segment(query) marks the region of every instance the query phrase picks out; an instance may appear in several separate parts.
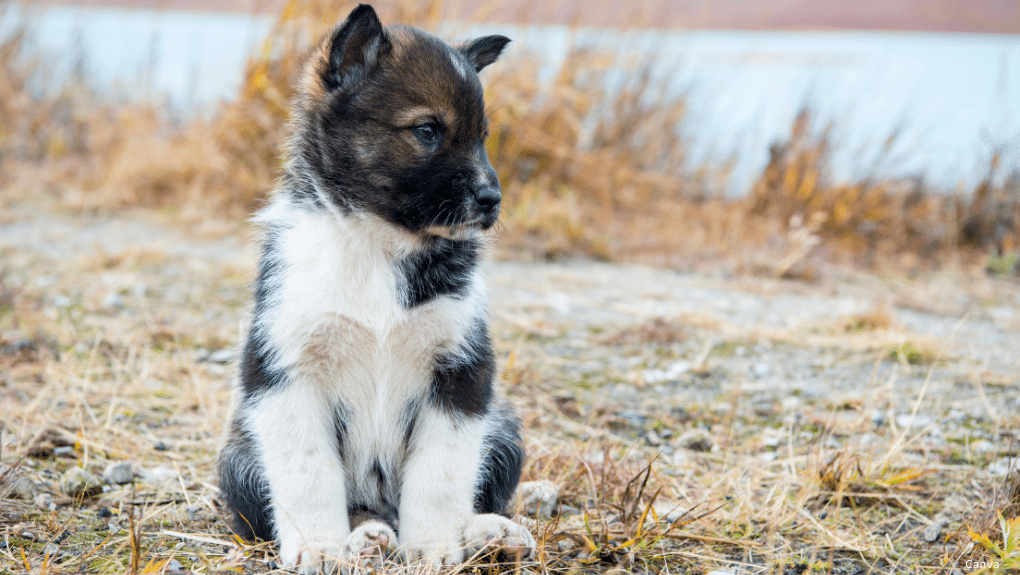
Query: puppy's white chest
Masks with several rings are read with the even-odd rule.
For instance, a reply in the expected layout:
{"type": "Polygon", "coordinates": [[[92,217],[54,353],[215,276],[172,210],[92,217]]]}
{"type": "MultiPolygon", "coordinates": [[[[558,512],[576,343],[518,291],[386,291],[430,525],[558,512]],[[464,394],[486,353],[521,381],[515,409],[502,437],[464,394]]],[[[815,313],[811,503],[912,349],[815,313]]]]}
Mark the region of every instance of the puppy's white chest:
{"type": "Polygon", "coordinates": [[[366,395],[371,388],[375,393],[408,395],[426,384],[436,355],[454,347],[465,335],[475,298],[441,298],[408,309],[403,291],[406,282],[393,255],[393,238],[381,238],[354,225],[346,229],[330,217],[309,215],[279,235],[281,298],[274,306],[266,325],[281,352],[280,360],[345,395],[366,395]]]}

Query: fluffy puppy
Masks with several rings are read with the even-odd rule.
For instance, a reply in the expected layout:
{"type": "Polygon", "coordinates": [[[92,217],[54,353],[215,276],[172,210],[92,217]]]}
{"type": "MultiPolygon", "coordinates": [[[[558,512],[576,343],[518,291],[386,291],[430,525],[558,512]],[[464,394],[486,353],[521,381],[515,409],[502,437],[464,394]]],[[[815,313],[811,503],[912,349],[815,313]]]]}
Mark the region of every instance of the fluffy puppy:
{"type": "Polygon", "coordinates": [[[236,531],[247,538],[276,539],[282,564],[307,572],[360,561],[367,555],[396,546],[411,560],[455,565],[476,552],[500,548],[524,557],[534,552],[535,541],[527,530],[503,516],[518,481],[523,458],[518,419],[496,390],[494,357],[487,326],[485,290],[479,274],[480,234],[497,222],[501,198],[499,182],[483,147],[487,132],[479,71],[496,60],[509,39],[490,35],[455,48],[422,31],[406,27],[383,27],[371,6],[361,5],[324,40],[306,63],[294,109],[285,175],[270,204],[255,218],[262,228],[262,254],[255,287],[253,318],[240,366],[240,385],[219,466],[221,492],[234,514],[236,531]]]}

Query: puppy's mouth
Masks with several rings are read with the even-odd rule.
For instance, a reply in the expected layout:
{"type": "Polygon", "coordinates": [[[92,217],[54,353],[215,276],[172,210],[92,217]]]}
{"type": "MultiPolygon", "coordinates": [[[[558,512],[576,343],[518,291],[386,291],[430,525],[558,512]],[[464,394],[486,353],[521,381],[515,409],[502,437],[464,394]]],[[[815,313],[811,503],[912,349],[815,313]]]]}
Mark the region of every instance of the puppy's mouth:
{"type": "Polygon", "coordinates": [[[482,232],[492,227],[498,219],[498,212],[492,212],[494,213],[474,215],[468,219],[454,224],[430,225],[424,231],[428,234],[434,235],[453,240],[464,240],[474,238],[482,232]]]}

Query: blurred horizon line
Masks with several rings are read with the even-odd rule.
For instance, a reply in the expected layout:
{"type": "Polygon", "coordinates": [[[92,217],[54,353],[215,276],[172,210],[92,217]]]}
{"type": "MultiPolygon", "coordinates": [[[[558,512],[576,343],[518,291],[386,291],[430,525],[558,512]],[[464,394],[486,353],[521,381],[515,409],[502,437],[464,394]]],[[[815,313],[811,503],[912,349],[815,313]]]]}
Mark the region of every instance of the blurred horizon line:
{"type": "MultiPolygon", "coordinates": [[[[498,0],[453,0],[442,3],[440,20],[524,24],[543,24],[625,28],[686,29],[724,29],[758,31],[877,31],[988,34],[1020,34],[1020,10],[1013,0],[862,0],[855,2],[831,0],[646,0],[639,3],[621,3],[593,8],[590,4],[576,0],[551,3],[532,0],[509,2],[498,0]]],[[[278,14],[288,0],[35,0],[35,5],[71,5],[81,7],[249,13],[253,15],[278,14]]],[[[372,3],[382,7],[395,0],[379,0],[372,3]]]]}

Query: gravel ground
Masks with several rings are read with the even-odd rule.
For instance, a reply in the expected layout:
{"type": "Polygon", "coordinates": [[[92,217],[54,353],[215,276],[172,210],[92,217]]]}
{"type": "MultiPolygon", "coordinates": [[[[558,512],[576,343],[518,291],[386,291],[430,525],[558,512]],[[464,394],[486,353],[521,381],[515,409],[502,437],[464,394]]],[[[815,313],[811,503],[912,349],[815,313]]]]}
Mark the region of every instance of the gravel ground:
{"type": "MultiPolygon", "coordinates": [[[[705,549],[679,550],[694,573],[738,564],[751,571],[811,546],[804,537],[825,515],[806,523],[769,516],[762,508],[776,489],[793,489],[816,452],[865,452],[870,444],[896,455],[901,468],[917,467],[941,475],[923,487],[924,498],[891,533],[867,512],[857,519],[868,525],[857,534],[852,521],[811,532],[853,556],[829,557],[834,572],[867,572],[892,561],[893,552],[864,551],[848,537],[872,538],[878,550],[893,532],[896,547],[924,564],[935,564],[919,531],[948,525],[960,532],[986,495],[976,490],[1004,475],[1017,451],[1020,384],[1020,287],[1012,281],[941,274],[908,280],[834,270],[813,283],[750,277],[706,276],[640,266],[579,261],[544,263],[493,261],[487,272],[495,339],[510,397],[522,408],[532,460],[526,478],[559,480],[563,487],[564,533],[589,528],[569,518],[587,501],[560,455],[569,448],[581,469],[610,463],[596,445],[628,446],[619,461],[656,458],[656,472],[673,482],[667,502],[729,500],[726,514],[698,537],[748,539],[742,516],[766,516],[765,522],[799,525],[775,556],[719,550],[708,563],[705,549]],[[968,502],[954,502],[952,482],[968,482],[968,502]],[[746,479],[748,500],[731,494],[746,479]]],[[[150,537],[166,561],[215,556],[251,567],[252,550],[230,549],[210,481],[217,423],[225,416],[233,353],[242,330],[256,254],[247,228],[223,224],[187,231],[154,214],[76,215],[24,204],[0,211],[0,266],[57,326],[37,341],[76,353],[73,366],[66,357],[0,376],[0,407],[12,414],[1,440],[20,456],[46,438],[59,453],[48,460],[27,459],[35,485],[22,497],[51,510],[71,502],[59,494],[58,478],[77,469],[59,458],[69,456],[87,469],[90,455],[54,429],[64,409],[77,409],[79,436],[99,437],[107,451],[91,455],[93,472],[130,459],[135,479],[169,510],[150,537]],[[75,400],[32,386],[65,377],[72,391],[97,394],[82,412],[75,400]],[[110,357],[108,378],[121,387],[108,393],[94,369],[97,357],[110,357]],[[59,321],[74,308],[79,314],[69,327],[59,321]],[[95,334],[94,341],[73,343],[79,333],[95,334]],[[166,540],[180,540],[166,556],[166,540]],[[114,418],[118,405],[131,407],[114,418]]],[[[105,530],[127,529],[126,519],[108,510],[141,497],[110,479],[83,523],[101,521],[105,530]]],[[[54,531],[49,540],[35,536],[24,545],[60,548],[69,531],[18,511],[5,523],[6,534],[54,531]]],[[[30,326],[0,334],[12,358],[30,326]]],[[[263,549],[261,571],[274,565],[263,549]]]]}

